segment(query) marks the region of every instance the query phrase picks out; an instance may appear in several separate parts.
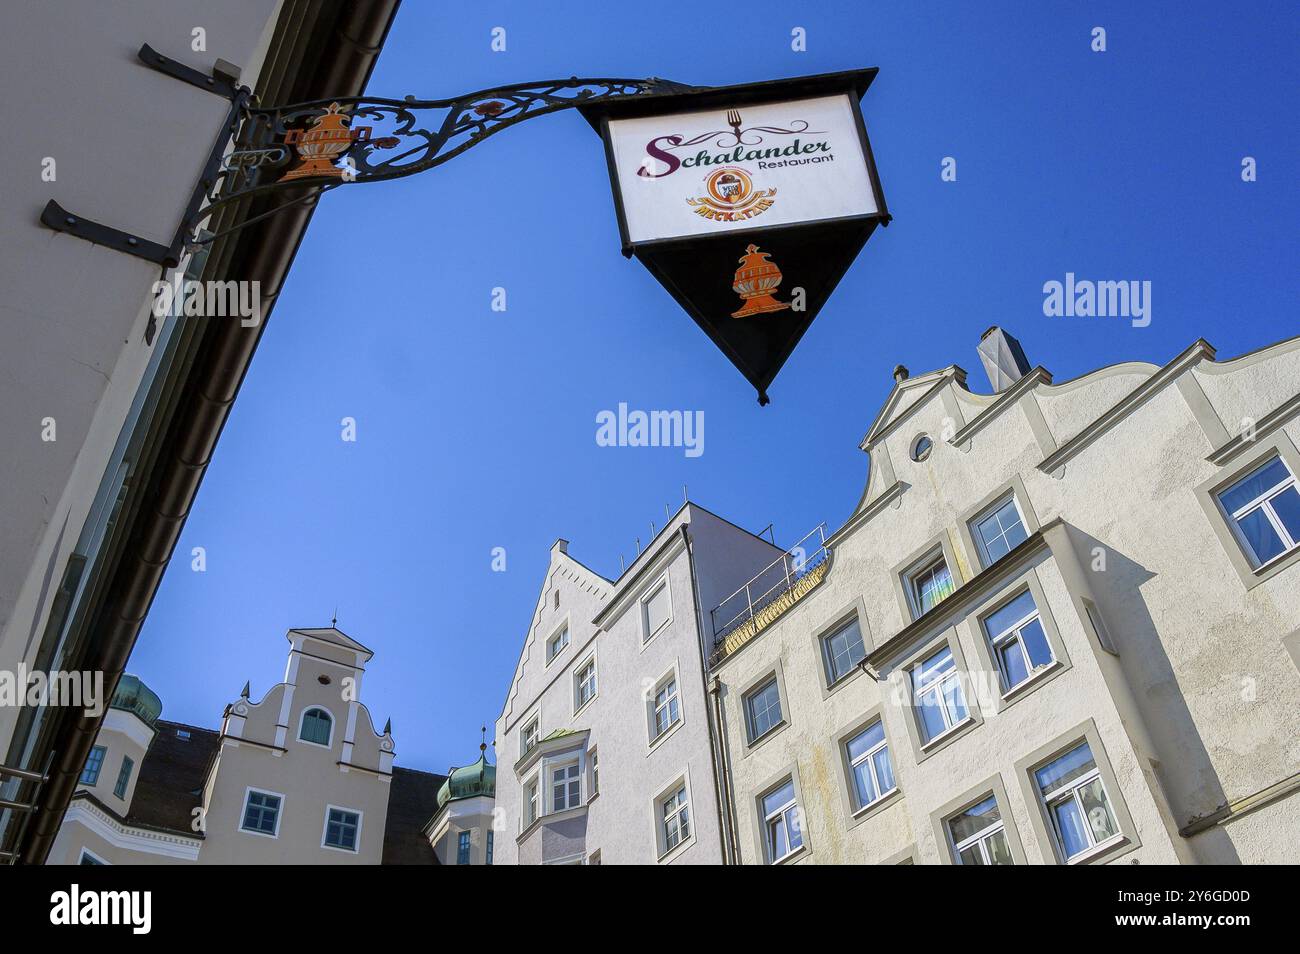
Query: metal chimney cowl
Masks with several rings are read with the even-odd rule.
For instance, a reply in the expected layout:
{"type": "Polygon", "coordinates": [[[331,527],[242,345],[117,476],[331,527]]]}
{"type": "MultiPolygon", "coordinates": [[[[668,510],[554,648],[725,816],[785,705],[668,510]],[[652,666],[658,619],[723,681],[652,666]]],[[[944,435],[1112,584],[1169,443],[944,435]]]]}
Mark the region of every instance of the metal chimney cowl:
{"type": "Polygon", "coordinates": [[[1018,340],[1006,331],[997,326],[992,326],[982,334],[977,350],[994,393],[1002,392],[1013,385],[1032,369],[1018,340]]]}

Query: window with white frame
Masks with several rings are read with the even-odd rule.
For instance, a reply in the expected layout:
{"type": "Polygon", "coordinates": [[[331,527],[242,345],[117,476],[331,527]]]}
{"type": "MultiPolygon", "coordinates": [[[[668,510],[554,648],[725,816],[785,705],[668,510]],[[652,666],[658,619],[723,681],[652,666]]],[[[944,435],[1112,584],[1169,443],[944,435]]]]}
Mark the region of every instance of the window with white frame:
{"type": "Polygon", "coordinates": [[[580,768],[577,762],[568,764],[551,769],[552,811],[559,812],[580,806],[580,768]]]}
{"type": "Polygon", "coordinates": [[[569,642],[569,630],[567,625],[562,628],[549,639],[547,645],[547,659],[548,663],[555,659],[567,646],[569,642]]]}
{"type": "Polygon", "coordinates": [[[537,744],[539,740],[539,718],[535,717],[528,721],[521,732],[520,751],[521,756],[530,752],[537,744]]]}
{"type": "Polygon", "coordinates": [[[652,715],[652,741],[659,738],[680,721],[680,707],[676,674],[672,673],[658,684],[654,691],[652,715]]]}
{"type": "Polygon", "coordinates": [[[644,640],[647,641],[660,631],[671,619],[672,614],[670,593],[667,580],[665,578],[651,593],[642,600],[642,607],[644,631],[644,640]]]}
{"type": "Polygon", "coordinates": [[[833,684],[848,675],[865,656],[865,647],[858,619],[856,616],[822,639],[824,662],[826,667],[828,684],[833,684]]]}
{"type": "Polygon", "coordinates": [[[929,742],[965,721],[969,715],[954,658],[950,647],[946,645],[912,668],[911,675],[913,683],[915,704],[924,741],[929,742]]]}
{"type": "Polygon", "coordinates": [[[684,783],[660,802],[661,834],[664,854],[669,852],[690,837],[690,819],[687,789],[684,783]]]}
{"type": "Polygon", "coordinates": [[[332,731],[332,718],[327,711],[319,707],[313,707],[304,711],[301,721],[299,736],[300,740],[321,745],[329,745],[332,731]]]}
{"type": "Polygon", "coordinates": [[[955,584],[945,558],[941,555],[913,572],[907,578],[909,599],[912,605],[914,615],[919,618],[955,591],[955,584]]]}
{"type": "Polygon", "coordinates": [[[592,798],[599,793],[599,781],[598,752],[595,748],[588,752],[588,762],[591,777],[590,782],[590,791],[592,798]]]}
{"type": "Polygon", "coordinates": [[[282,800],[279,795],[250,789],[247,793],[241,826],[242,830],[273,836],[278,833],[278,824],[282,800]]]}
{"type": "Polygon", "coordinates": [[[1025,522],[1014,494],[1010,494],[971,523],[972,535],[977,545],[982,566],[988,567],[1028,538],[1025,522]]]}
{"type": "Polygon", "coordinates": [[[534,777],[525,784],[524,791],[524,827],[526,828],[534,823],[539,818],[539,784],[538,779],[534,777]]]}
{"type": "Polygon", "coordinates": [[[948,819],[947,828],[956,860],[960,865],[1009,865],[1014,864],[999,807],[995,796],[991,794],[987,798],[948,819]]]}
{"type": "Polygon", "coordinates": [[[88,756],[80,778],[80,784],[95,785],[100,775],[107,750],[105,746],[95,745],[88,756]]]}
{"type": "Polygon", "coordinates": [[[846,750],[853,784],[854,806],[855,810],[867,807],[895,790],[895,782],[882,720],[877,721],[847,741],[846,750]]]}
{"type": "Polygon", "coordinates": [[[984,618],[982,624],[992,655],[998,668],[1003,691],[1009,692],[1052,664],[1054,657],[1032,594],[1026,590],[984,618]]]}
{"type": "Polygon", "coordinates": [[[786,781],[763,797],[761,803],[763,818],[766,859],[769,864],[777,863],[799,850],[803,846],[802,823],[793,778],[786,781]]]}
{"type": "Polygon", "coordinates": [[[88,865],[92,866],[99,865],[106,865],[106,862],[93,854],[88,850],[83,848],[81,854],[78,864],[82,866],[88,865]]]}
{"type": "Polygon", "coordinates": [[[1120,831],[1104,783],[1087,742],[1083,742],[1034,773],[1039,793],[1051,821],[1054,835],[1062,857],[1068,861],[1084,857],[1098,847],[1119,839],[1120,831]]]}
{"type": "Polygon", "coordinates": [[[1273,458],[1217,494],[1218,501],[1256,569],[1300,546],[1300,494],[1295,476],[1281,457],[1273,458]]]}
{"type": "Polygon", "coordinates": [[[770,679],[745,696],[744,703],[750,743],[754,742],[782,723],[783,719],[778,680],[774,674],[770,679]]]}
{"type": "Polygon", "coordinates": [[[324,846],[350,851],[356,851],[361,818],[358,812],[345,809],[329,807],[323,841],[324,846]]]}
{"type": "Polygon", "coordinates": [[[597,675],[595,658],[593,657],[583,664],[575,673],[574,679],[575,687],[575,712],[583,707],[597,694],[597,675]]]}

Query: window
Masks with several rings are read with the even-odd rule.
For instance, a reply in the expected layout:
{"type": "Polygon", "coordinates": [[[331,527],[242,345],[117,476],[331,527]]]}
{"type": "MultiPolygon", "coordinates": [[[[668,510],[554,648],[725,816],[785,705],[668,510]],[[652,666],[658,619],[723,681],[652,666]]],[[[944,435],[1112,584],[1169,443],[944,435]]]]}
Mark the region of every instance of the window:
{"type": "Polygon", "coordinates": [[[560,604],[560,592],[557,588],[554,593],[554,607],[558,608],[560,604]]]}
{"type": "Polygon", "coordinates": [[[525,787],[525,806],[524,827],[526,828],[534,823],[539,816],[539,806],[538,802],[539,792],[539,784],[535,777],[525,787]]]}
{"type": "Polygon", "coordinates": [[[558,812],[578,807],[580,803],[580,783],[579,766],[577,762],[555,769],[552,773],[552,810],[558,812]]]}
{"type": "Polygon", "coordinates": [[[329,745],[332,728],[332,718],[327,711],[318,707],[308,709],[303,713],[299,736],[300,740],[319,745],[329,745]]]}
{"type": "Polygon", "coordinates": [[[588,865],[597,866],[601,865],[601,852],[598,848],[589,855],[587,863],[588,865]]]}
{"type": "Polygon", "coordinates": [[[773,676],[766,683],[745,697],[745,709],[749,732],[749,739],[751,743],[762,737],[783,722],[779,689],[777,678],[773,676]]]}
{"type": "Polygon", "coordinates": [[[486,845],[485,864],[490,866],[493,864],[494,844],[494,831],[488,830],[486,834],[486,845]]]}
{"type": "Polygon", "coordinates": [[[527,723],[521,733],[521,745],[520,743],[521,756],[530,752],[537,744],[539,740],[539,719],[535,717],[527,723]]]}
{"type": "Polygon", "coordinates": [[[799,850],[803,844],[801,821],[793,779],[789,779],[763,798],[761,805],[764,818],[765,843],[768,863],[776,863],[799,850]]]}
{"type": "Polygon", "coordinates": [[[83,848],[81,854],[78,866],[91,865],[105,865],[106,862],[94,855],[88,850],[83,848]]]}
{"type": "Polygon", "coordinates": [[[80,783],[93,786],[97,783],[106,753],[106,746],[95,745],[89,754],[80,779],[80,783]]]}
{"type": "Polygon", "coordinates": [[[247,791],[244,815],[241,827],[245,831],[274,836],[278,834],[278,822],[281,805],[281,797],[275,794],[251,790],[247,791]]]}
{"type": "Polygon", "coordinates": [[[1016,500],[1012,494],[984,515],[973,522],[974,537],[979,550],[982,565],[986,567],[991,565],[1027,538],[1028,534],[1016,500]]]}
{"type": "Polygon", "coordinates": [[[1102,649],[1113,655],[1118,655],[1118,651],[1104,621],[1099,609],[1091,600],[1084,598],[1083,603],[1090,622],[1102,649]]]}
{"type": "Polygon", "coordinates": [[[911,448],[910,455],[911,459],[916,462],[921,462],[928,458],[932,450],[932,440],[927,434],[921,434],[914,441],[911,448]]]}
{"type": "Polygon", "coordinates": [[[995,796],[990,795],[983,800],[949,819],[947,825],[957,863],[964,865],[1011,865],[1013,861],[1004,826],[995,796]]]}
{"type": "Polygon", "coordinates": [[[463,831],[458,834],[457,859],[457,865],[466,865],[470,864],[471,833],[468,831],[463,831]]]}
{"type": "Polygon", "coordinates": [[[865,648],[858,619],[854,618],[834,632],[823,639],[824,654],[829,683],[834,684],[850,673],[853,669],[865,656],[865,648]]]}
{"type": "Polygon", "coordinates": [[[867,807],[895,789],[895,783],[882,721],[876,722],[849,740],[846,747],[854,789],[855,810],[867,807]]]}
{"type": "Polygon", "coordinates": [[[1097,847],[1119,838],[1120,832],[1102,780],[1088,744],[1086,740],[1034,773],[1039,792],[1051,821],[1060,854],[1068,861],[1082,857],[1097,847]]]}
{"type": "Polygon", "coordinates": [[[999,673],[1004,692],[1008,692],[1053,663],[1053,655],[1031,592],[1027,590],[983,619],[983,627],[999,673]]]}
{"type": "Polygon", "coordinates": [[[954,592],[955,588],[951,573],[944,558],[941,557],[911,575],[909,582],[909,592],[915,616],[920,617],[954,592]]]}
{"type": "Polygon", "coordinates": [[[660,805],[663,830],[664,854],[672,850],[687,839],[690,835],[689,807],[686,787],[683,783],[675,792],[662,801],[660,805]]]}
{"type": "Polygon", "coordinates": [[[569,630],[566,625],[559,632],[552,636],[547,645],[547,659],[548,663],[555,659],[557,655],[565,649],[569,642],[569,630]]]}
{"type": "Polygon", "coordinates": [[[588,754],[588,763],[590,767],[591,779],[590,787],[591,797],[593,797],[599,793],[599,779],[598,756],[597,750],[593,749],[588,754]]]}
{"type": "Polygon", "coordinates": [[[597,694],[597,682],[596,663],[594,657],[585,663],[575,674],[575,712],[583,707],[597,694]]]}
{"type": "Polygon", "coordinates": [[[134,764],[132,759],[128,756],[124,756],[114,787],[114,795],[118,798],[125,799],[127,790],[134,764]]]}
{"type": "Polygon", "coordinates": [[[947,645],[924,660],[912,670],[915,701],[925,742],[929,742],[967,720],[968,712],[951,648],[947,645]]]}
{"type": "Polygon", "coordinates": [[[331,807],[327,811],[326,827],[323,842],[324,846],[356,852],[360,823],[360,814],[349,810],[331,807]]]}
{"type": "Polygon", "coordinates": [[[1300,494],[1295,476],[1280,457],[1275,457],[1217,495],[1219,502],[1256,569],[1300,545],[1300,494]]]}
{"type": "Polygon", "coordinates": [[[656,688],[654,700],[653,719],[653,730],[652,739],[657,739],[665,734],[669,729],[680,721],[680,711],[676,678],[674,674],[656,688]]]}
{"type": "Polygon", "coordinates": [[[190,740],[191,734],[189,730],[177,728],[175,733],[177,738],[184,741],[190,740]]]}
{"type": "Polygon", "coordinates": [[[648,641],[672,619],[670,593],[666,579],[642,602],[644,622],[644,640],[648,641]]]}

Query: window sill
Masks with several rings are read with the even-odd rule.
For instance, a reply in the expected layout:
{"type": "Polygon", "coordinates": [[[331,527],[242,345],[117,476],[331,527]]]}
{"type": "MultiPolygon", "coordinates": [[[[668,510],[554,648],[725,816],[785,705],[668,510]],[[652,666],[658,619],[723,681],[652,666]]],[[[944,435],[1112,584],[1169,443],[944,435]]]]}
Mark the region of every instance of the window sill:
{"type": "Polygon", "coordinates": [[[574,712],[572,718],[576,719],[580,713],[581,713],[594,703],[598,697],[598,693],[597,693],[581,704],[574,712]]]}
{"type": "MultiPolygon", "coordinates": [[[[1269,560],[1253,568],[1252,572],[1256,575],[1267,574],[1272,572],[1274,568],[1300,553],[1300,545],[1289,549],[1278,554],[1269,560]]],[[[1247,558],[1253,562],[1254,557],[1247,553],[1247,558]]]]}
{"type": "Polygon", "coordinates": [[[1021,682],[1002,693],[1001,698],[1004,703],[1009,703],[1017,699],[1039,685],[1046,681],[1048,677],[1062,670],[1064,666],[1059,659],[1054,658],[1052,662],[1036,670],[1021,682]]]}
{"type": "Polygon", "coordinates": [[[772,726],[761,735],[745,743],[745,755],[747,755],[773,738],[790,725],[787,720],[783,719],[772,726]]]}
{"type": "Polygon", "coordinates": [[[902,796],[902,790],[896,786],[873,801],[854,810],[851,816],[852,825],[866,820],[895,802],[902,796]]]}
{"type": "Polygon", "coordinates": [[[923,753],[928,753],[940,747],[966,729],[974,725],[976,721],[973,716],[968,715],[965,719],[924,743],[920,747],[923,753]]]}
{"type": "Polygon", "coordinates": [[[658,748],[678,731],[684,723],[684,719],[680,718],[675,723],[650,742],[647,756],[655,752],[658,748]]]}
{"type": "Polygon", "coordinates": [[[1116,850],[1129,843],[1129,839],[1121,832],[1109,839],[1069,859],[1065,863],[1069,865],[1076,865],[1087,864],[1109,855],[1116,850]]]}
{"type": "Polygon", "coordinates": [[[693,834],[685,840],[681,842],[668,851],[658,856],[657,861],[658,864],[668,864],[673,862],[691,846],[695,843],[695,835],[693,834]]]}
{"type": "Polygon", "coordinates": [[[788,864],[800,858],[808,852],[807,844],[805,844],[768,863],[773,866],[788,864]]]}

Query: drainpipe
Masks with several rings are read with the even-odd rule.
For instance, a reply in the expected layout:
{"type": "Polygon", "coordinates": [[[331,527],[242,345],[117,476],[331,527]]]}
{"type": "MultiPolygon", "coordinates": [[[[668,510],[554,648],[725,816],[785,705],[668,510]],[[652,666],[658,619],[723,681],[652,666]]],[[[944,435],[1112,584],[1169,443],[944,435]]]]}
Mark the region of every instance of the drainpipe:
{"type": "Polygon", "coordinates": [[[715,793],[723,864],[735,864],[734,816],[731,803],[730,782],[726,771],[725,738],[722,730],[719,681],[715,676],[710,685],[707,672],[709,655],[705,650],[701,618],[703,610],[694,559],[693,543],[688,531],[689,524],[683,524],[681,530],[687,553],[695,607],[695,625],[697,633],[697,647],[700,652],[702,685],[707,696],[712,698],[713,709],[706,721],[709,734],[711,767],[715,793]]]}

